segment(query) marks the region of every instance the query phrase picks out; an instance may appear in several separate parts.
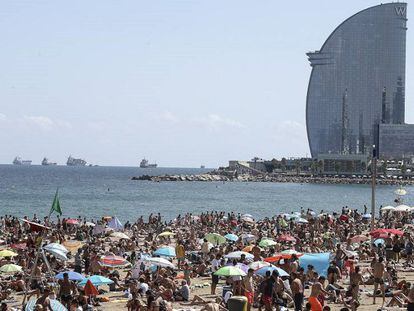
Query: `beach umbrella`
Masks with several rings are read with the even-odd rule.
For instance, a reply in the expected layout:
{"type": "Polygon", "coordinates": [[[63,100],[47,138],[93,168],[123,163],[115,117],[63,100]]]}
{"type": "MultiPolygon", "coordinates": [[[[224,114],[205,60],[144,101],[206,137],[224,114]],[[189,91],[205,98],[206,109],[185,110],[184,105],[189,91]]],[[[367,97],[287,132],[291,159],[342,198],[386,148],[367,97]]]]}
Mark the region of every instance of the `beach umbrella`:
{"type": "Polygon", "coordinates": [[[129,236],[122,232],[112,232],[110,235],[110,237],[122,239],[128,239],[129,241],[130,237],[129,236]]]}
{"type": "Polygon", "coordinates": [[[351,243],[359,243],[364,242],[370,239],[370,238],[364,235],[357,235],[353,237],[350,240],[351,243]]]}
{"type": "Polygon", "coordinates": [[[160,237],[172,236],[176,235],[174,233],[169,231],[166,231],[161,233],[157,236],[160,237]]]}
{"type": "Polygon", "coordinates": [[[296,242],[296,238],[293,237],[289,235],[282,235],[278,237],[278,241],[283,242],[296,242]]]}
{"type": "Polygon", "coordinates": [[[57,274],[55,276],[56,279],[63,280],[64,276],[63,278],[64,273],[67,273],[68,275],[69,280],[76,281],[81,281],[85,278],[82,274],[72,271],[65,271],[57,274]]]}
{"type": "Polygon", "coordinates": [[[278,271],[280,277],[290,276],[289,275],[285,270],[284,270],[278,267],[274,266],[267,266],[269,267],[265,267],[258,269],[256,272],[255,270],[255,274],[262,276],[265,276],[267,271],[270,271],[271,273],[275,270],[278,271]]]}
{"type": "Polygon", "coordinates": [[[0,257],[13,257],[18,255],[18,254],[12,251],[5,249],[6,250],[1,250],[0,253],[0,257]]]}
{"type": "Polygon", "coordinates": [[[366,219],[371,219],[372,218],[371,214],[368,213],[361,216],[363,217],[361,218],[366,219]]]}
{"type": "Polygon", "coordinates": [[[65,254],[69,252],[66,248],[66,247],[61,244],[57,243],[50,243],[46,245],[42,248],[45,249],[47,251],[55,251],[57,250],[65,254]]]}
{"type": "Polygon", "coordinates": [[[0,268],[0,272],[3,273],[13,274],[14,273],[20,272],[22,271],[22,267],[18,265],[12,264],[8,264],[4,265],[0,268]]]}
{"type": "Polygon", "coordinates": [[[77,225],[79,224],[79,220],[77,219],[68,219],[67,218],[66,223],[72,225],[77,225]]]}
{"type": "Polygon", "coordinates": [[[23,250],[27,248],[27,244],[25,243],[14,243],[16,244],[12,244],[11,243],[10,248],[14,249],[23,250]]]}
{"type": "Polygon", "coordinates": [[[290,214],[284,213],[286,214],[282,214],[282,217],[286,218],[288,220],[299,218],[300,218],[300,215],[294,214],[290,214]]]}
{"type": "Polygon", "coordinates": [[[241,237],[242,240],[248,242],[254,241],[258,238],[255,235],[251,234],[242,234],[241,237]]]}
{"type": "Polygon", "coordinates": [[[103,266],[110,267],[121,267],[130,265],[130,264],[127,260],[122,257],[113,255],[107,255],[109,256],[104,256],[100,258],[100,262],[103,266]]]}
{"type": "Polygon", "coordinates": [[[30,226],[30,230],[36,232],[40,232],[44,230],[48,230],[52,228],[48,227],[47,227],[38,223],[29,221],[25,219],[21,219],[22,221],[26,223],[30,226]]]}
{"type": "Polygon", "coordinates": [[[254,269],[252,270],[257,270],[261,268],[270,266],[272,265],[268,262],[262,261],[257,261],[253,262],[249,264],[249,268],[254,269]]]}
{"type": "Polygon", "coordinates": [[[237,235],[229,233],[230,234],[226,234],[224,237],[228,240],[235,242],[240,238],[237,236],[237,235]]]}
{"type": "Polygon", "coordinates": [[[303,218],[299,217],[300,218],[296,218],[294,221],[297,223],[301,223],[304,224],[308,223],[308,220],[307,220],[303,218]]]}
{"type": "Polygon", "coordinates": [[[407,191],[405,189],[401,188],[398,189],[393,192],[397,195],[402,196],[407,194],[407,191]]]}
{"type": "Polygon", "coordinates": [[[409,206],[402,204],[403,205],[398,205],[397,208],[396,206],[394,211],[399,212],[405,212],[410,211],[411,208],[409,206]]]}
{"type": "Polygon", "coordinates": [[[163,258],[155,257],[150,257],[148,258],[143,259],[144,262],[151,264],[155,266],[165,267],[172,268],[174,269],[175,267],[176,266],[169,261],[163,258]]]}
{"type": "Polygon", "coordinates": [[[84,225],[90,227],[94,227],[97,225],[95,223],[91,222],[85,222],[84,225]]]}
{"type": "Polygon", "coordinates": [[[82,280],[78,285],[81,286],[85,286],[88,281],[89,280],[94,286],[98,286],[111,284],[114,283],[113,281],[108,278],[98,275],[93,275],[89,277],[82,280]]]}
{"type": "Polygon", "coordinates": [[[394,211],[395,209],[395,207],[393,206],[384,206],[386,207],[382,207],[381,210],[382,211],[394,211]]]}
{"type": "MultiPolygon", "coordinates": [[[[61,304],[58,300],[54,299],[49,299],[50,301],[50,305],[53,311],[68,311],[66,307],[61,304]]],[[[24,310],[27,311],[32,311],[34,310],[36,306],[37,298],[31,298],[27,303],[24,310]]]]}
{"type": "Polygon", "coordinates": [[[386,238],[388,235],[388,233],[395,235],[401,236],[405,233],[403,231],[396,229],[388,229],[380,228],[382,229],[377,229],[370,232],[370,235],[375,238],[386,238]]]}
{"type": "Polygon", "coordinates": [[[62,243],[62,244],[66,249],[72,253],[75,253],[78,249],[82,247],[83,245],[80,241],[74,240],[67,240],[62,243]]]}
{"type": "Polygon", "coordinates": [[[67,261],[69,260],[66,255],[67,254],[61,251],[62,250],[52,249],[47,249],[49,250],[45,250],[56,258],[63,261],[67,261]]]}
{"type": "Polygon", "coordinates": [[[210,233],[206,235],[205,238],[208,242],[210,242],[215,245],[217,245],[222,244],[226,242],[226,239],[224,237],[217,233],[210,233]]]}
{"type": "Polygon", "coordinates": [[[176,257],[176,253],[174,248],[172,247],[160,247],[162,248],[158,248],[154,253],[154,255],[158,256],[171,257],[176,257]]]}
{"type": "Polygon", "coordinates": [[[242,263],[238,263],[235,265],[234,266],[232,262],[230,262],[225,265],[227,266],[231,266],[239,268],[241,270],[247,274],[249,267],[248,265],[242,263]]]}
{"type": "Polygon", "coordinates": [[[259,246],[264,247],[264,248],[272,246],[277,245],[277,242],[273,241],[275,240],[268,239],[264,239],[259,242],[259,246]]]}
{"type": "Polygon", "coordinates": [[[99,293],[97,289],[95,287],[89,279],[86,283],[84,289],[85,296],[95,296],[99,295],[99,293]]]}
{"type": "Polygon", "coordinates": [[[245,218],[243,217],[252,218],[254,217],[250,214],[246,213],[247,214],[243,214],[242,217],[245,218]]]}
{"type": "Polygon", "coordinates": [[[120,221],[115,215],[108,223],[108,227],[116,231],[120,231],[124,229],[123,226],[123,225],[120,221]]]}
{"type": "Polygon", "coordinates": [[[241,220],[248,223],[254,223],[255,222],[253,218],[251,217],[242,217],[241,220]]]}
{"type": "Polygon", "coordinates": [[[214,274],[218,276],[244,276],[247,274],[240,269],[240,268],[232,266],[225,266],[216,271],[214,274]]]}
{"type": "Polygon", "coordinates": [[[385,240],[381,238],[377,239],[373,242],[374,245],[378,247],[380,243],[383,247],[385,244],[385,240]]]}
{"type": "Polygon", "coordinates": [[[255,257],[251,254],[246,252],[240,251],[234,251],[236,252],[232,252],[224,256],[225,258],[234,259],[240,259],[242,255],[245,255],[245,258],[249,260],[249,259],[253,259],[255,257]]]}
{"type": "MultiPolygon", "coordinates": [[[[282,255],[296,255],[294,256],[299,257],[303,255],[303,253],[301,253],[293,249],[288,249],[281,252],[282,255]]],[[[290,258],[285,258],[288,259],[290,258]]]]}
{"type": "Polygon", "coordinates": [[[349,220],[349,216],[344,214],[343,214],[338,218],[342,221],[348,221],[349,220]]]}
{"type": "MultiPolygon", "coordinates": [[[[247,252],[251,252],[254,247],[256,246],[254,245],[249,245],[245,247],[242,249],[242,251],[247,252]]],[[[255,247],[258,247],[261,252],[262,250],[263,249],[257,246],[255,247]]]]}

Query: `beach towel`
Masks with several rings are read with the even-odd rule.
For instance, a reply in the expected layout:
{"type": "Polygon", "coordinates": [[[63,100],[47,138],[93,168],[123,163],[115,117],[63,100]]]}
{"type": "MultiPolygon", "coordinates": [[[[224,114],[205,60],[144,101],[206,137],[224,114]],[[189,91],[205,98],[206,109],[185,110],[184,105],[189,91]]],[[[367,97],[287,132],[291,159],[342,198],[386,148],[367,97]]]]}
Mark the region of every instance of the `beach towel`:
{"type": "Polygon", "coordinates": [[[314,266],[314,269],[318,274],[326,277],[330,259],[330,253],[305,253],[304,255],[299,258],[299,262],[300,266],[304,268],[306,274],[308,265],[310,265],[314,266]]]}

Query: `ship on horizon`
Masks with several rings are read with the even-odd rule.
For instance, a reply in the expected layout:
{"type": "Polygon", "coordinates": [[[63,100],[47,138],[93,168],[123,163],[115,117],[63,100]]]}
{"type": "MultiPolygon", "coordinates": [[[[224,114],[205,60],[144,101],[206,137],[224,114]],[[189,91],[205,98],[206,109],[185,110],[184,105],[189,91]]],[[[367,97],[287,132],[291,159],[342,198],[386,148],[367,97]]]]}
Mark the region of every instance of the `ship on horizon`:
{"type": "Polygon", "coordinates": [[[141,160],[140,164],[140,168],[157,168],[157,164],[156,163],[150,164],[147,159],[146,160],[145,158],[141,160]]]}
{"type": "Polygon", "coordinates": [[[68,166],[84,166],[88,163],[84,160],[79,158],[75,158],[71,156],[69,156],[67,161],[66,164],[68,166]]]}
{"type": "Polygon", "coordinates": [[[55,162],[50,162],[48,158],[44,157],[41,163],[42,166],[53,166],[58,164],[55,162]]]}
{"type": "Polygon", "coordinates": [[[33,160],[22,160],[20,156],[19,158],[18,156],[16,157],[15,158],[12,163],[15,165],[31,165],[32,161],[33,160]]]}

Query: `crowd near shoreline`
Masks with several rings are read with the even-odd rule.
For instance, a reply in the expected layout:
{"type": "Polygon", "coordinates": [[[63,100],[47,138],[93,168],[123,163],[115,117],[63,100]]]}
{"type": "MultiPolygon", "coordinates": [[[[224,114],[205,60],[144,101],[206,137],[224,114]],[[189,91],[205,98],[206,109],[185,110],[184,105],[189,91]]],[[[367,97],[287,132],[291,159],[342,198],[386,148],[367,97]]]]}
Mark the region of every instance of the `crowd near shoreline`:
{"type": "Polygon", "coordinates": [[[375,230],[370,230],[371,218],[367,211],[343,207],[341,212],[332,214],[303,210],[289,214],[275,215],[259,220],[248,214],[217,212],[205,212],[199,215],[187,213],[167,222],[160,214],[152,214],[147,218],[140,216],[123,224],[115,217],[106,216],[96,220],[73,218],[25,217],[21,219],[8,215],[0,217],[0,290],[1,310],[77,310],[204,310],[208,311],[227,310],[376,310],[380,307],[414,309],[414,287],[410,285],[414,278],[414,265],[412,255],[414,247],[412,236],[414,232],[412,212],[383,211],[379,219],[375,219],[375,230]]]}

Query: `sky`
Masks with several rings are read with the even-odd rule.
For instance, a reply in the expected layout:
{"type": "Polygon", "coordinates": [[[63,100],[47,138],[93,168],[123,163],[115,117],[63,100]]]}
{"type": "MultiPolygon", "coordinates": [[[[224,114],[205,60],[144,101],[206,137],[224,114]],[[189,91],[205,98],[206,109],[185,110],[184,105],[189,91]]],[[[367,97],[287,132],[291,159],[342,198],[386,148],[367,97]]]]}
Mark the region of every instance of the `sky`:
{"type": "MultiPolygon", "coordinates": [[[[39,164],[44,156],[63,164],[69,155],[83,158],[92,164],[138,166],[143,156],[163,167],[213,167],[224,166],[232,159],[248,160],[255,156],[267,159],[310,155],[306,134],[305,111],[307,86],[311,70],[305,52],[319,49],[337,25],[358,11],[380,3],[379,1],[359,0],[336,1],[328,0],[299,1],[195,0],[150,0],[88,0],[57,1],[53,0],[8,0],[2,2],[0,13],[0,163],[10,163],[15,156],[33,160],[33,164],[39,164]]],[[[411,8],[409,4],[408,9],[406,106],[406,122],[414,124],[414,83],[414,35],[410,27],[411,8]]]]}

